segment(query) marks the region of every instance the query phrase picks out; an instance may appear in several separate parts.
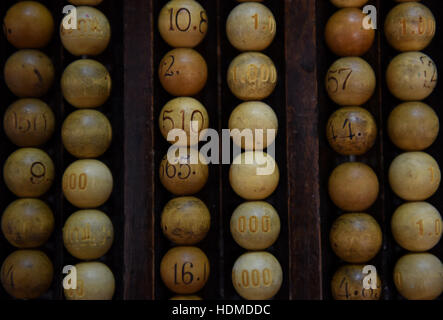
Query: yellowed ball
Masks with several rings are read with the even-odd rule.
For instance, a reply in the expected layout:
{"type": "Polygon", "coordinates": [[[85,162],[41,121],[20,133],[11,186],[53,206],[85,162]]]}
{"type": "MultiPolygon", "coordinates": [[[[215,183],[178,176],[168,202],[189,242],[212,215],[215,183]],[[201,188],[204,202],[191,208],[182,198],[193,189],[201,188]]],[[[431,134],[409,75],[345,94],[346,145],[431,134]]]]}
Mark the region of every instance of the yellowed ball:
{"type": "Polygon", "coordinates": [[[349,7],[360,7],[364,5],[369,1],[367,0],[331,0],[331,3],[340,8],[349,7]]]}
{"type": "Polygon", "coordinates": [[[67,1],[74,5],[82,5],[95,6],[100,4],[104,0],[69,0],[67,1]]]}
{"type": "Polygon", "coordinates": [[[364,265],[344,265],[337,270],[334,275],[331,283],[332,295],[335,300],[380,300],[382,291],[381,286],[381,281],[379,275],[376,276],[377,281],[375,290],[371,288],[367,289],[363,286],[363,282],[367,274],[363,273],[364,265]]]}

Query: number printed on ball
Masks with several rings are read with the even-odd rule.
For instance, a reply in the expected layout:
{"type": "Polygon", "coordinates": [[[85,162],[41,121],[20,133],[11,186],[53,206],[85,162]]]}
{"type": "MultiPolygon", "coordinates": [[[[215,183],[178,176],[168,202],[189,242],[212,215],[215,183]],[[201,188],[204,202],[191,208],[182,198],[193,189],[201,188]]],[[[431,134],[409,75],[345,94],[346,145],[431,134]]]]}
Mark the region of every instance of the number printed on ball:
{"type": "Polygon", "coordinates": [[[363,273],[365,265],[344,265],[336,271],[332,279],[331,286],[333,298],[336,300],[380,300],[382,291],[380,278],[377,273],[376,279],[377,279],[376,287],[374,290],[372,287],[367,289],[363,286],[364,280],[367,275],[363,273]]]}

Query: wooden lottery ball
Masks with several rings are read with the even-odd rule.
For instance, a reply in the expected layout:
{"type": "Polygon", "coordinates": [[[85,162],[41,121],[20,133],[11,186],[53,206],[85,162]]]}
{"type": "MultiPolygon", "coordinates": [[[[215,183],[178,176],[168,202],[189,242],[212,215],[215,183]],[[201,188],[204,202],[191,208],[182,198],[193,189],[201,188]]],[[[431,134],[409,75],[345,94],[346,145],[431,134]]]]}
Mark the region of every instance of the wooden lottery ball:
{"type": "Polygon", "coordinates": [[[275,89],[277,82],[277,70],[272,60],[267,56],[258,52],[247,52],[239,55],[232,61],[228,69],[227,77],[228,85],[232,93],[241,100],[249,101],[254,100],[262,100],[268,97],[275,89]]]}
{"type": "Polygon", "coordinates": [[[443,265],[439,258],[429,253],[410,253],[412,254],[407,254],[398,260],[394,269],[394,282],[397,289],[403,297],[409,300],[432,300],[437,298],[443,293],[443,265]]]}
{"type": "Polygon", "coordinates": [[[419,102],[407,102],[401,104],[394,109],[389,116],[387,128],[390,139],[398,148],[408,151],[418,151],[426,149],[433,144],[437,137],[439,132],[439,118],[433,109],[425,103],[419,102]]]}
{"type": "Polygon", "coordinates": [[[20,99],[9,106],[5,113],[3,123],[5,132],[9,139],[15,144],[21,147],[30,147],[42,145],[50,139],[54,131],[55,121],[55,117],[51,108],[44,102],[38,99],[20,99]]]}
{"type": "Polygon", "coordinates": [[[100,161],[92,159],[86,159],[73,162],[65,171],[62,180],[62,186],[64,195],[69,202],[75,206],[81,208],[95,208],[100,206],[108,200],[112,192],[113,186],[113,178],[111,172],[107,166],[100,161]]]}
{"type": "Polygon", "coordinates": [[[68,0],[68,2],[74,5],[80,5],[95,6],[100,4],[103,0],[68,0]]]}
{"type": "Polygon", "coordinates": [[[433,157],[426,153],[422,152],[407,152],[402,154],[401,154],[394,159],[389,169],[389,181],[391,188],[397,196],[407,201],[420,201],[425,200],[433,195],[437,190],[440,184],[441,178],[441,173],[438,164],[433,157]]]}
{"type": "Polygon", "coordinates": [[[9,295],[17,299],[35,299],[41,296],[49,289],[53,279],[53,265],[45,253],[37,250],[17,250],[8,256],[3,263],[1,270],[1,280],[3,287],[9,295]]]}
{"type": "Polygon", "coordinates": [[[274,207],[266,202],[260,201],[256,201],[252,202],[246,202],[238,206],[232,214],[230,222],[230,230],[233,237],[237,244],[248,250],[264,250],[272,246],[278,238],[280,231],[280,219],[278,214],[274,207]]]}
{"type": "Polygon", "coordinates": [[[282,285],[283,274],[281,266],[278,260],[271,254],[263,251],[262,251],[260,252],[249,252],[242,255],[237,259],[233,267],[232,274],[232,282],[237,293],[246,300],[265,300],[270,299],[276,295],[282,285]]]}
{"type": "Polygon", "coordinates": [[[78,158],[96,158],[102,155],[110,146],[112,139],[112,127],[109,121],[105,115],[95,110],[77,110],[70,114],[63,123],[62,130],[62,138],[63,144],[69,153],[78,158]]]}
{"type": "Polygon", "coordinates": [[[199,140],[201,131],[208,128],[209,124],[209,117],[206,108],[196,99],[189,97],[180,97],[171,100],[164,106],[160,113],[159,120],[159,124],[160,130],[164,138],[168,139],[168,135],[172,129],[184,130],[186,134],[187,139],[180,140],[178,136],[175,140],[167,140],[171,143],[173,143],[178,146],[187,146],[196,145],[199,140]],[[197,123],[192,124],[192,120],[197,123]]]}
{"type": "Polygon", "coordinates": [[[17,196],[35,198],[39,197],[48,191],[52,184],[54,179],[54,166],[53,162],[46,152],[35,148],[20,148],[9,156],[4,164],[3,171],[4,180],[9,190],[17,196]]]}
{"type": "Polygon", "coordinates": [[[77,278],[77,285],[76,289],[64,289],[64,294],[67,300],[112,300],[115,290],[115,278],[109,267],[100,262],[84,262],[75,265],[77,278]]]}
{"type": "Polygon", "coordinates": [[[363,284],[364,278],[368,275],[362,271],[366,265],[344,265],[336,271],[332,279],[331,285],[333,298],[336,300],[379,300],[381,296],[381,280],[377,273],[376,277],[377,281],[376,285],[376,289],[369,288],[369,289],[364,288],[363,284]]]}
{"type": "Polygon", "coordinates": [[[276,189],[278,185],[280,176],[278,166],[273,157],[262,151],[248,151],[237,156],[234,160],[230,168],[229,175],[229,181],[235,193],[246,200],[263,200],[272,194],[276,189]]]}
{"type": "Polygon", "coordinates": [[[167,190],[175,195],[181,196],[188,195],[192,195],[199,192],[205,185],[208,179],[209,171],[204,156],[195,149],[180,148],[174,153],[171,152],[171,163],[168,159],[168,154],[164,156],[160,164],[159,173],[161,183],[167,190]]]}
{"type": "Polygon", "coordinates": [[[37,98],[45,95],[53,84],[54,76],[54,67],[50,59],[43,52],[36,50],[19,50],[9,57],[5,64],[4,71],[5,82],[8,87],[16,96],[24,98],[27,97],[32,97],[37,98]]]}
{"type": "Polygon", "coordinates": [[[360,107],[344,107],[334,112],[329,119],[327,125],[327,139],[332,148],[338,153],[344,155],[360,155],[365,154],[368,150],[372,148],[375,142],[377,134],[377,125],[372,115],[367,110],[360,107]]]}
{"type": "Polygon", "coordinates": [[[384,28],[385,35],[389,44],[397,50],[402,51],[418,51],[422,50],[428,46],[434,37],[436,29],[436,23],[433,13],[425,6],[416,2],[409,2],[400,4],[393,8],[386,17],[384,28]]]}
{"type": "Polygon", "coordinates": [[[4,19],[4,32],[9,42],[18,49],[22,49],[41,48],[46,46],[52,38],[54,29],[54,20],[49,10],[45,6],[38,2],[34,1],[21,1],[9,8],[4,19]]]}
{"type": "Polygon", "coordinates": [[[178,295],[173,297],[169,300],[189,301],[187,300],[204,300],[200,297],[195,295],[178,295]]]}
{"type": "Polygon", "coordinates": [[[75,56],[89,55],[94,56],[101,54],[108,46],[111,36],[111,30],[109,22],[106,16],[99,10],[95,8],[87,6],[77,7],[77,29],[65,29],[62,21],[60,28],[60,38],[65,49],[75,56]]]}
{"type": "Polygon", "coordinates": [[[425,99],[432,93],[436,86],[437,82],[437,69],[432,59],[424,53],[418,52],[407,52],[396,56],[390,63],[387,69],[386,78],[388,88],[393,95],[397,98],[404,101],[416,101],[425,99]]]}
{"type": "Polygon", "coordinates": [[[382,244],[382,234],[380,226],[372,216],[364,213],[350,213],[348,214],[344,214],[334,221],[330,234],[330,240],[331,246],[336,255],[343,260],[350,263],[364,263],[376,256],[380,249],[382,244]]]}
{"type": "Polygon", "coordinates": [[[376,84],[376,79],[374,70],[366,61],[358,57],[345,57],[337,60],[332,64],[328,71],[325,81],[326,88],[329,96],[335,103],[344,106],[359,106],[365,104],[372,96],[375,90],[376,84]]]}
{"type": "Polygon", "coordinates": [[[354,8],[357,7],[361,7],[367,3],[369,1],[367,0],[331,0],[331,3],[340,8],[350,7],[354,8]]]}
{"type": "Polygon", "coordinates": [[[178,48],[193,48],[203,41],[206,35],[208,27],[208,18],[205,10],[197,1],[191,0],[176,0],[172,1],[169,1],[160,11],[158,22],[158,28],[161,36],[170,46],[178,48]]]}
{"type": "Polygon", "coordinates": [[[46,243],[52,233],[54,226],[54,218],[53,213],[49,207],[41,200],[27,198],[29,199],[20,199],[13,202],[7,207],[3,214],[1,224],[2,231],[6,239],[14,246],[20,248],[34,248],[39,247],[46,243]]]}
{"type": "Polygon", "coordinates": [[[200,200],[194,197],[181,197],[170,200],[165,206],[161,215],[161,227],[164,235],[172,242],[179,245],[193,245],[198,243],[205,238],[210,228],[211,218],[210,213],[206,205],[200,200]]]}
{"type": "Polygon", "coordinates": [[[210,266],[208,258],[202,250],[196,247],[180,246],[169,250],[161,260],[160,269],[161,278],[165,285],[172,291],[178,294],[193,294],[201,290],[205,285],[209,277],[210,271],[210,266]]]}
{"type": "Polygon", "coordinates": [[[235,144],[246,150],[263,150],[273,143],[277,134],[278,126],[278,119],[273,109],[265,103],[258,101],[249,101],[238,105],[232,112],[229,119],[229,128],[231,131],[231,135],[235,144]]]}
{"type": "Polygon", "coordinates": [[[79,108],[95,108],[104,104],[108,99],[111,93],[112,81],[109,73],[105,66],[95,60],[87,59],[80,59],[67,66],[63,73],[61,80],[61,87],[64,98],[73,106],[79,108]]]}
{"type": "Polygon", "coordinates": [[[358,8],[344,8],[339,10],[330,17],[326,25],[325,32],[325,39],[328,46],[333,53],[339,56],[360,56],[366,53],[371,47],[375,38],[375,31],[372,29],[363,29],[363,21],[366,15],[362,13],[362,10],[358,8]]]}
{"type": "Polygon", "coordinates": [[[375,173],[370,167],[363,163],[359,162],[346,162],[336,167],[331,174],[328,185],[329,194],[331,199],[337,207],[345,211],[361,212],[369,208],[377,199],[379,191],[379,184],[378,179],[375,173]]]}
{"type": "Polygon", "coordinates": [[[159,75],[160,81],[164,89],[173,96],[193,96],[199,93],[204,87],[206,83],[208,75],[207,64],[203,57],[195,50],[187,48],[178,48],[167,53],[160,62],[159,71],[159,75]]]}
{"type": "Polygon", "coordinates": [[[410,202],[402,205],[395,211],[391,221],[391,228],[394,238],[399,245],[409,251],[418,252],[426,251],[431,249],[440,241],[442,234],[442,217],[435,207],[426,202],[410,202]]]}

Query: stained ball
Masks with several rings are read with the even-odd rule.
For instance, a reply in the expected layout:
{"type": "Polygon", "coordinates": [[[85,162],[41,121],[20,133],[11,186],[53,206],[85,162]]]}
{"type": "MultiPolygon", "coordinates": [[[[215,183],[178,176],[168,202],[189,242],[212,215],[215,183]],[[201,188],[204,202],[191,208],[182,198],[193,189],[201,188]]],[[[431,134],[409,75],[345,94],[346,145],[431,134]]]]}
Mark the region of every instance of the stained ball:
{"type": "Polygon", "coordinates": [[[365,265],[342,265],[334,274],[331,283],[332,295],[335,300],[380,300],[382,292],[380,276],[377,273],[376,277],[376,282],[375,284],[376,288],[364,288],[364,280],[368,273],[364,272],[365,265]]]}

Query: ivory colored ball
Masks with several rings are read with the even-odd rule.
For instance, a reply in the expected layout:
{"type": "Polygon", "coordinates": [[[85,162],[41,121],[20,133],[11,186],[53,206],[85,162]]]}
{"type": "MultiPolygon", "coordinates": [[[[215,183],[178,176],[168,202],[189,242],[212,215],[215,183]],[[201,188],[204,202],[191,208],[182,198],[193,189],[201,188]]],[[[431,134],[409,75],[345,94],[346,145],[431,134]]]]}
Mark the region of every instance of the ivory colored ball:
{"type": "Polygon", "coordinates": [[[407,152],[402,154],[401,154],[394,159],[389,169],[389,181],[391,188],[397,196],[407,201],[420,201],[425,200],[432,196],[437,190],[440,184],[441,178],[441,173],[438,164],[434,158],[428,154],[423,152],[407,152]]]}
{"type": "Polygon", "coordinates": [[[400,258],[397,262],[394,269],[394,283],[399,293],[405,298],[409,300],[433,300],[439,297],[443,291],[443,265],[439,258],[429,253],[410,253],[400,258]]]}
{"type": "Polygon", "coordinates": [[[163,282],[172,292],[179,294],[193,294],[199,291],[204,287],[208,280],[210,272],[210,263],[205,253],[200,249],[196,247],[184,246],[179,246],[171,249],[165,254],[161,261],[160,268],[160,274],[163,282]]]}
{"type": "Polygon", "coordinates": [[[232,112],[229,119],[229,128],[231,131],[232,138],[235,144],[246,150],[263,150],[273,143],[277,134],[278,126],[278,119],[276,114],[270,106],[260,101],[249,101],[238,105],[232,112]],[[245,134],[243,139],[243,133],[245,134]]]}
{"type": "Polygon", "coordinates": [[[394,48],[399,51],[420,51],[426,48],[430,43],[435,35],[436,27],[436,22],[434,16],[428,7],[420,3],[414,2],[407,2],[395,6],[388,14],[385,21],[384,30],[388,43],[394,48]]]}
{"type": "Polygon", "coordinates": [[[7,159],[3,168],[3,177],[8,189],[18,197],[25,197],[36,198],[41,196],[47,192],[52,185],[54,178],[54,166],[53,162],[47,153],[39,149],[33,148],[21,148],[11,154],[7,159]]]}
{"type": "Polygon", "coordinates": [[[42,201],[38,199],[28,199],[18,199],[11,203],[4,211],[1,222],[1,226],[3,234],[10,244],[19,248],[34,248],[39,247],[46,243],[52,234],[54,227],[54,218],[52,210],[42,201]]]}
{"type": "Polygon", "coordinates": [[[184,148],[177,150],[176,154],[171,154],[175,161],[169,162],[166,154],[160,163],[159,172],[160,180],[163,186],[171,193],[179,196],[192,195],[199,192],[205,185],[208,179],[209,172],[207,164],[202,159],[204,156],[199,153],[197,149],[188,149],[184,148]],[[180,151],[182,154],[178,155],[180,151]]]}
{"type": "Polygon", "coordinates": [[[49,90],[53,83],[55,73],[53,64],[47,55],[40,51],[36,50],[19,50],[10,56],[6,62],[4,68],[4,75],[6,84],[13,94],[19,97],[24,98],[28,97],[33,98],[38,98],[46,94],[49,90]]]}
{"type": "Polygon", "coordinates": [[[330,117],[327,124],[327,139],[332,148],[338,153],[344,155],[362,155],[369,151],[373,146],[376,140],[377,134],[377,126],[375,120],[369,111],[360,107],[343,107],[334,112],[330,117]]]}
{"type": "Polygon", "coordinates": [[[3,23],[4,31],[8,41],[14,46],[19,49],[41,48],[47,46],[53,36],[54,28],[54,20],[49,10],[45,6],[38,2],[34,1],[21,1],[10,7],[6,13],[3,23]]]}
{"type": "Polygon", "coordinates": [[[64,294],[67,300],[112,300],[115,290],[115,278],[110,268],[101,262],[84,262],[75,265],[77,277],[77,285],[76,289],[64,289],[64,294]]]}
{"type": "Polygon", "coordinates": [[[63,123],[61,132],[63,144],[69,153],[78,158],[96,158],[107,152],[112,140],[112,127],[106,116],[101,112],[94,110],[85,109],[75,111],[68,116],[63,123]]]}
{"type": "Polygon", "coordinates": [[[227,76],[228,85],[232,93],[241,100],[247,101],[262,100],[268,97],[274,90],[278,81],[276,67],[271,59],[267,56],[259,52],[247,52],[239,55],[232,61],[228,69],[227,76]]]}
{"type": "Polygon", "coordinates": [[[102,162],[94,159],[75,160],[70,166],[68,166],[63,175],[62,184],[63,192],[65,197],[70,203],[79,208],[95,208],[104,204],[109,198],[112,192],[113,186],[113,177],[111,172],[107,166],[102,162]]]}
{"type": "Polygon", "coordinates": [[[80,59],[69,64],[63,72],[61,80],[61,87],[64,98],[73,106],[79,108],[95,108],[104,104],[108,99],[111,93],[112,82],[111,77],[106,67],[99,62],[89,59],[80,59]]]}
{"type": "Polygon", "coordinates": [[[381,294],[382,293],[380,276],[377,275],[376,289],[369,288],[369,289],[364,288],[363,281],[368,274],[364,274],[363,271],[365,265],[343,265],[335,272],[331,283],[332,295],[335,300],[380,300],[381,294]]]}
{"type": "Polygon", "coordinates": [[[273,157],[262,151],[247,151],[237,156],[231,165],[229,173],[229,178],[230,184],[236,194],[246,200],[262,200],[270,196],[276,189],[278,185],[280,176],[278,166],[273,157]]]}
{"type": "Polygon", "coordinates": [[[354,8],[355,7],[361,7],[367,3],[369,1],[367,0],[331,0],[331,3],[337,7],[341,8],[350,7],[354,8]]]}
{"type": "Polygon", "coordinates": [[[98,9],[88,6],[79,6],[77,9],[77,29],[65,29],[62,22],[60,26],[60,35],[61,41],[65,49],[73,55],[77,56],[88,55],[95,56],[101,54],[108,46],[111,36],[111,28],[107,17],[98,9]]]}
{"type": "Polygon", "coordinates": [[[206,84],[208,75],[208,69],[205,59],[195,50],[187,48],[177,48],[167,53],[160,62],[158,74],[159,74],[160,83],[167,92],[174,96],[193,96],[199,93],[203,89],[206,84]]]}
{"type": "Polygon", "coordinates": [[[424,53],[418,52],[406,52],[395,57],[390,63],[386,72],[386,79],[388,88],[393,95],[400,100],[407,101],[412,101],[425,100],[434,90],[437,83],[438,73],[437,68],[432,59],[424,53]]]}
{"type": "Polygon", "coordinates": [[[377,176],[371,168],[365,164],[360,162],[346,162],[336,167],[331,174],[329,179],[328,188],[330,197],[336,206],[345,211],[356,212],[361,212],[371,207],[378,197],[379,189],[379,184],[377,176]]]}
{"type": "Polygon", "coordinates": [[[98,210],[81,210],[72,214],[66,221],[63,228],[63,238],[64,246],[70,254],[76,258],[83,260],[93,260],[98,259],[103,256],[108,252],[112,245],[114,237],[114,231],[112,222],[106,214],[98,210]]]}
{"type": "Polygon", "coordinates": [[[210,212],[204,202],[194,197],[179,197],[171,200],[166,204],[161,215],[161,228],[165,236],[174,243],[180,245],[194,245],[202,241],[206,236],[210,228],[211,220],[210,212]]]}
{"type": "Polygon", "coordinates": [[[196,99],[189,97],[180,97],[171,100],[165,104],[160,113],[159,120],[159,126],[162,134],[165,139],[168,139],[168,135],[172,129],[184,130],[187,138],[182,141],[177,137],[176,140],[168,141],[182,147],[194,145],[198,143],[201,131],[208,128],[209,124],[209,117],[206,108],[196,99]],[[191,123],[195,120],[196,124],[191,123]]]}
{"type": "Polygon", "coordinates": [[[347,57],[336,60],[329,69],[325,81],[325,85],[329,96],[336,104],[344,106],[359,106],[364,104],[373,96],[376,85],[376,77],[373,68],[364,60],[358,57],[347,57]]]}
{"type": "Polygon", "coordinates": [[[95,6],[100,4],[104,0],[68,0],[68,2],[74,5],[82,5],[95,6]]]}
{"type": "Polygon", "coordinates": [[[264,250],[272,246],[277,239],[280,233],[280,219],[278,214],[274,207],[268,203],[263,201],[255,201],[253,202],[245,202],[237,207],[231,216],[230,225],[231,234],[237,244],[247,250],[264,250]]]}
{"type": "Polygon", "coordinates": [[[247,300],[266,300],[270,299],[276,295],[280,289],[283,279],[283,274],[281,266],[278,260],[271,254],[267,252],[261,251],[259,252],[249,252],[242,255],[236,260],[232,270],[232,283],[237,293],[243,298],[247,300]]]}
{"type": "Polygon", "coordinates": [[[45,144],[51,137],[54,131],[55,121],[55,117],[51,108],[44,102],[38,99],[21,99],[16,101],[8,107],[4,115],[3,123],[5,132],[9,139],[15,144],[21,147],[31,147],[45,144]]]}
{"type": "Polygon", "coordinates": [[[436,208],[427,202],[410,202],[402,205],[395,211],[391,221],[391,228],[394,238],[399,245],[408,251],[417,252],[423,252],[431,249],[438,244],[442,236],[442,217],[436,208]]]}
{"type": "Polygon", "coordinates": [[[170,46],[178,48],[192,48],[200,44],[205,37],[208,29],[208,18],[205,10],[197,1],[191,0],[173,0],[175,1],[170,1],[164,5],[160,12],[158,20],[158,29],[162,37],[170,46]]]}
{"type": "Polygon", "coordinates": [[[40,297],[50,288],[53,278],[53,266],[46,254],[41,251],[35,250],[17,250],[9,255],[4,261],[1,270],[1,280],[3,287],[8,294],[17,299],[35,299],[40,297]]]}
{"type": "Polygon", "coordinates": [[[177,300],[181,301],[196,300],[204,300],[200,297],[195,295],[179,295],[175,296],[168,300],[177,300]]]}
{"type": "Polygon", "coordinates": [[[382,244],[382,231],[377,221],[370,215],[363,213],[347,213],[349,214],[344,214],[335,220],[331,228],[330,237],[330,244],[335,254],[341,259],[350,263],[364,263],[370,260],[376,256],[380,249],[382,244]]]}
{"type": "Polygon", "coordinates": [[[392,142],[399,148],[408,151],[418,151],[423,150],[431,146],[437,138],[439,131],[439,119],[433,108],[422,102],[407,102],[399,105],[389,115],[387,127],[389,136],[392,142]]]}
{"type": "Polygon", "coordinates": [[[331,51],[338,56],[360,56],[368,52],[374,43],[375,35],[375,31],[372,29],[363,29],[363,21],[366,16],[360,8],[344,8],[335,12],[329,19],[325,28],[325,41],[331,51]]]}

